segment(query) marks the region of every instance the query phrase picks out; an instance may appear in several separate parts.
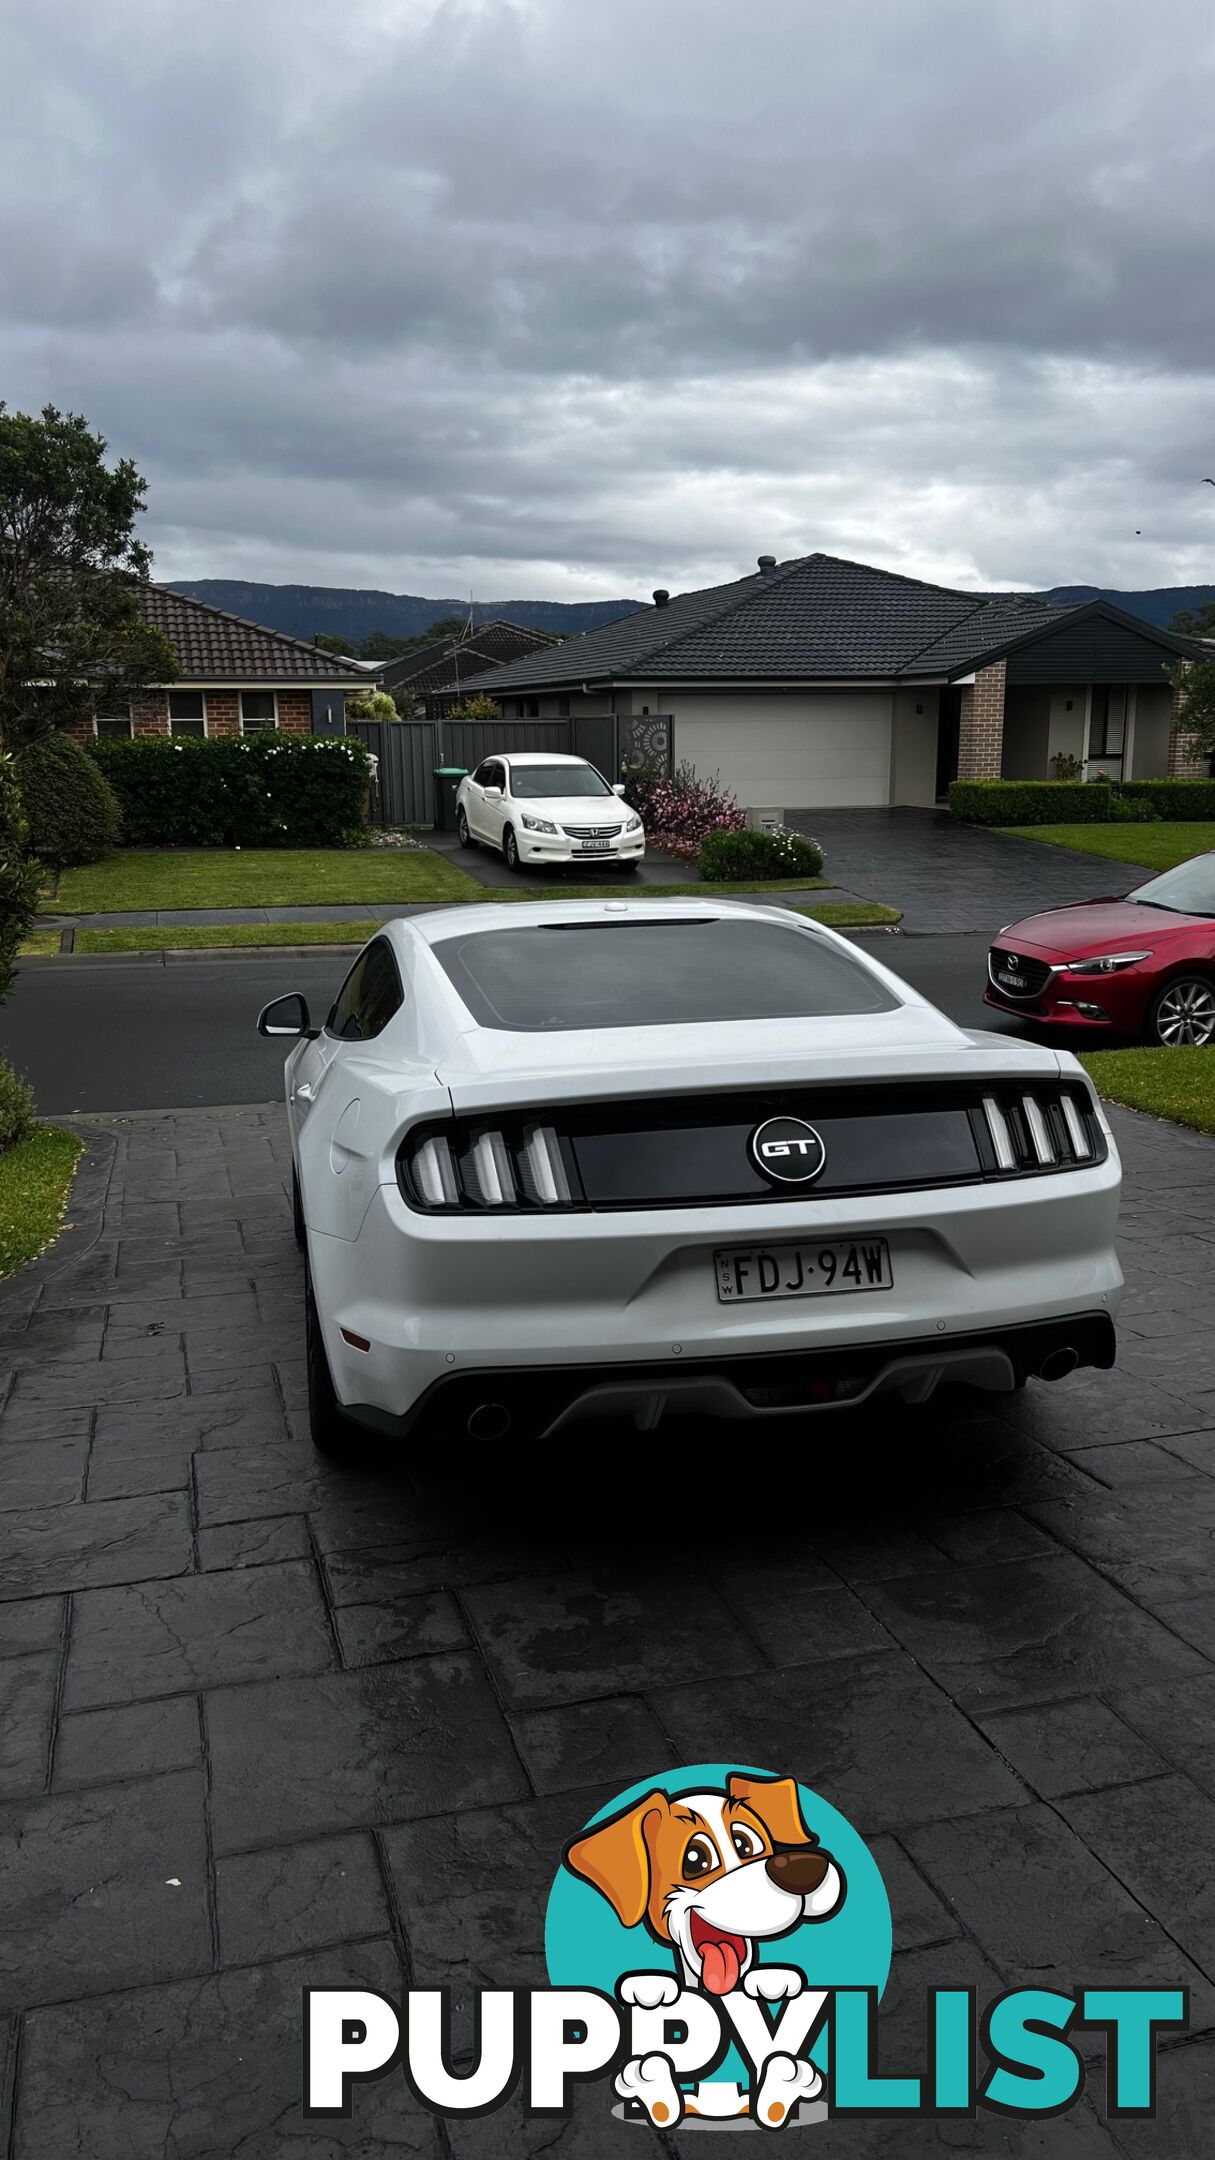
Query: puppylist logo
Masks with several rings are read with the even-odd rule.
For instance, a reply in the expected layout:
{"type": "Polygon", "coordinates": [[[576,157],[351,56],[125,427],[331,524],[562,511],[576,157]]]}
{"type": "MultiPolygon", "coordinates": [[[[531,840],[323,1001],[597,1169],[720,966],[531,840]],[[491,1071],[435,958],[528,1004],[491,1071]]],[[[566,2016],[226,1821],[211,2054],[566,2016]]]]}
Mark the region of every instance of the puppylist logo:
{"type": "Polygon", "coordinates": [[[1106,2111],[1114,2118],[1155,2114],[1157,2035],[1187,2027],[1185,1988],[1013,1988],[981,2006],[972,1987],[933,1987],[925,1997],[923,2070],[888,2074],[879,2065],[880,2006],[892,1959],[891,1917],[882,1875],[862,1838],[829,1802],[790,1776],[718,1762],[682,1767],[628,1788],[569,1840],[552,1884],[544,1926],[548,1986],[478,1990],[470,2059],[454,2060],[449,1990],[415,1987],[399,2004],[371,1989],[304,1989],[304,2114],[349,2118],[356,2086],[400,2067],[417,2102],[432,2113],[458,2119],[498,2110],[521,2083],[530,2115],[566,2117],[576,2084],[600,2081],[616,2120],[672,2128],[799,2129],[830,2118],[974,2118],[979,2110],[1038,2119],[1065,2113],[1082,2095],[1086,2068],[1072,2033],[1096,2028],[1106,2034],[1106,2111]]]}

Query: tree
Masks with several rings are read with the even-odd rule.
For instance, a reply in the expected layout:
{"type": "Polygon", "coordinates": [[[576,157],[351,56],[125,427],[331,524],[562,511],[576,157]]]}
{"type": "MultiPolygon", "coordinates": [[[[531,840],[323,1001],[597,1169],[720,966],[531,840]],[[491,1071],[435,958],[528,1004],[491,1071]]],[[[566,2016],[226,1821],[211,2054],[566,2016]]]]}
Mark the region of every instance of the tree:
{"type": "Polygon", "coordinates": [[[395,702],[391,695],[381,690],[370,690],[347,696],[346,703],[346,718],[364,721],[381,721],[396,722],[400,716],[395,702]]]}
{"type": "Polygon", "coordinates": [[[46,406],[39,417],[11,412],[0,403],[0,743],[12,747],[77,718],[94,698],[123,700],[141,683],[172,681],[179,670],[169,642],[143,618],[139,589],[148,579],[150,554],[134,535],[134,520],[144,505],[146,484],[128,459],[107,468],[105,440],[90,431],[84,418],[46,406]]]}
{"type": "Polygon", "coordinates": [[[403,635],[396,635],[378,630],[367,635],[357,647],[357,655],[365,660],[384,661],[401,656],[422,641],[403,635]]]}
{"type": "MultiPolygon", "coordinates": [[[[32,921],[37,904],[41,875],[39,866],[29,853],[29,832],[13,762],[10,756],[0,752],[0,1003],[11,989],[15,954],[32,921]]],[[[0,1077],[7,1070],[0,1060],[0,1077]]]]}
{"type": "Polygon", "coordinates": [[[498,720],[502,717],[500,707],[492,698],[484,694],[468,697],[463,703],[453,708],[447,717],[451,720],[462,721],[498,720]]]}
{"type": "Polygon", "coordinates": [[[1215,751],[1215,660],[1198,662],[1183,661],[1166,672],[1176,694],[1176,731],[1199,753],[1215,751]]]}
{"type": "Polygon", "coordinates": [[[350,657],[349,642],[338,636],[328,633],[319,633],[314,635],[312,642],[315,648],[336,657],[350,657]]]}
{"type": "Polygon", "coordinates": [[[1194,638],[1215,638],[1215,599],[1202,604],[1195,610],[1181,610],[1173,617],[1168,626],[1171,631],[1194,638]]]}

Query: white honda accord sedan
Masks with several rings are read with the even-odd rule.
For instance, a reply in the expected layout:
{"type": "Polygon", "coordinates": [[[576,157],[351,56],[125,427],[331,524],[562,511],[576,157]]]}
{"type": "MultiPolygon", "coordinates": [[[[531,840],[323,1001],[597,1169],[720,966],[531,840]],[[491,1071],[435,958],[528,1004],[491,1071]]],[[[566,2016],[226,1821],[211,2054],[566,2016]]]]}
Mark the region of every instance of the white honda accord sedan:
{"type": "Polygon", "coordinates": [[[956,1026],[876,960],[827,929],[775,908],[719,900],[611,900],[445,908],[388,924],[359,955],[320,1029],[294,994],[264,1008],[262,1034],[297,1038],[285,1064],[299,1235],[306,1248],[308,1366],[313,1437],[325,1452],[342,1453],[360,1428],[399,1438],[434,1431],[489,1440],[547,1432],[586,1416],[623,1413],[648,1427],[669,1408],[742,1421],[837,1413],[881,1394],[923,1402],[942,1379],[995,1391],[1113,1361],[1121,1277],[1114,1246],[1121,1166],[1088,1078],[1072,1054],[956,1026]]]}
{"type": "Polygon", "coordinates": [[[609,785],[597,768],[580,758],[564,754],[532,752],[490,756],[461,780],[457,794],[456,824],[459,841],[465,849],[481,842],[501,852],[510,868],[602,861],[624,868],[636,867],[646,853],[642,819],[620,799],[622,787],[609,785]]]}

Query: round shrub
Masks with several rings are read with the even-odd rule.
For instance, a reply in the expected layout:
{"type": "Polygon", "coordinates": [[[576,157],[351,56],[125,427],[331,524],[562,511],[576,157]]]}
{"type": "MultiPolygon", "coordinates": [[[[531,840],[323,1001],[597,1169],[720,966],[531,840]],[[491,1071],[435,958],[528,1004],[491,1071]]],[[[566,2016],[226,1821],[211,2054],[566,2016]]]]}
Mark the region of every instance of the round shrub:
{"type": "Polygon", "coordinates": [[[27,1138],[33,1128],[35,1106],[32,1087],[5,1061],[0,1058],[0,1154],[27,1138]]]}
{"type": "Polygon", "coordinates": [[[119,837],[120,817],[117,799],[96,763],[74,738],[57,730],[28,743],[16,753],[17,778],[29,827],[29,846],[34,854],[55,868],[100,860],[112,850],[119,837]]]}
{"type": "Polygon", "coordinates": [[[823,866],[823,852],[816,842],[786,829],[772,834],[755,828],[738,831],[714,830],[704,840],[697,860],[701,878],[707,882],[762,880],[792,884],[819,877],[823,866]]]}

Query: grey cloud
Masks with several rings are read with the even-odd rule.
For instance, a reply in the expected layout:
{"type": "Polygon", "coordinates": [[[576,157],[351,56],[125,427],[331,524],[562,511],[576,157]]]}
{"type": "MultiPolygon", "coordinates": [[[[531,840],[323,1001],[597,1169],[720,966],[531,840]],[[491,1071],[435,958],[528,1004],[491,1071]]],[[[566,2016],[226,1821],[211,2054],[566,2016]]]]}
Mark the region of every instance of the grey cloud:
{"type": "Polygon", "coordinates": [[[186,17],[119,0],[101,14],[81,0],[26,0],[0,36],[0,67],[21,87],[0,144],[0,389],[13,403],[74,402],[147,470],[160,569],[435,586],[506,576],[514,591],[633,590],[731,573],[759,549],[825,545],[979,583],[1090,577],[1160,583],[1211,574],[1215,520],[1196,481],[1215,448],[1210,200],[1215,199],[1214,32],[1203,0],[991,1],[823,0],[601,0],[593,9],[552,0],[274,0],[186,17]]]}

